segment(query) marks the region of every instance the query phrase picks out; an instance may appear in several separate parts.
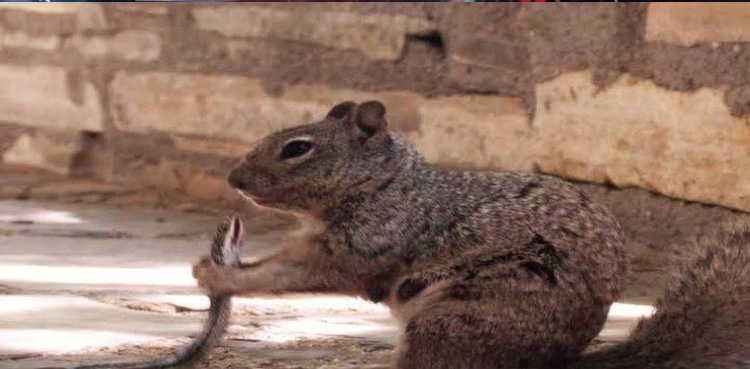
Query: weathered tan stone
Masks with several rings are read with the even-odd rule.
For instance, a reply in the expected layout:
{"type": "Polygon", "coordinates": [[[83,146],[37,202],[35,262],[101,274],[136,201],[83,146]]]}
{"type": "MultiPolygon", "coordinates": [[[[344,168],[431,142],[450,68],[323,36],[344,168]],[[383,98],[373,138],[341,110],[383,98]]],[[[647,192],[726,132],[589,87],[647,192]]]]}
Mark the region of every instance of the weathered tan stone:
{"type": "Polygon", "coordinates": [[[212,201],[225,199],[236,196],[236,192],[230,189],[227,184],[225,178],[206,174],[204,169],[196,166],[191,163],[166,159],[155,165],[141,167],[133,171],[128,178],[128,185],[155,189],[165,194],[176,197],[188,195],[191,199],[212,201]]]}
{"type": "Polygon", "coordinates": [[[106,199],[106,205],[134,207],[132,206],[150,207],[159,206],[162,202],[162,198],[157,191],[149,190],[140,191],[113,196],[106,199]]]}
{"type": "Polygon", "coordinates": [[[362,14],[343,12],[324,12],[320,11],[308,12],[290,11],[247,4],[233,4],[226,6],[204,6],[194,9],[193,14],[198,28],[217,32],[228,37],[247,37],[268,38],[311,43],[333,48],[349,50],[359,50],[372,59],[397,59],[401,54],[405,45],[406,34],[423,32],[435,29],[434,24],[425,18],[408,17],[404,15],[374,14],[362,14]]]}
{"type": "Polygon", "coordinates": [[[429,99],[422,102],[419,109],[424,123],[420,132],[411,132],[406,135],[424,155],[431,161],[460,167],[512,171],[532,171],[537,153],[537,143],[533,138],[528,115],[520,100],[506,97],[488,96],[460,96],[429,99]]]}
{"type": "Polygon", "coordinates": [[[224,178],[209,176],[199,172],[185,179],[185,191],[190,197],[202,200],[219,200],[228,197],[230,190],[225,179],[224,178]]]}
{"type": "Polygon", "coordinates": [[[108,22],[103,8],[101,4],[89,3],[83,3],[76,11],[77,26],[79,30],[103,30],[108,28],[108,22]]]}
{"type": "Polygon", "coordinates": [[[4,2],[0,4],[0,10],[5,9],[16,10],[43,14],[62,15],[70,14],[75,16],[78,30],[100,30],[108,28],[108,24],[104,10],[100,4],[82,2],[60,3],[44,3],[4,2]]]}
{"type": "Polygon", "coordinates": [[[410,92],[386,92],[374,93],[330,88],[318,85],[296,85],[280,96],[273,96],[266,93],[257,80],[233,76],[209,76],[157,73],[128,74],[119,73],[112,83],[111,102],[116,114],[114,122],[119,130],[144,133],[155,130],[178,134],[184,134],[252,142],[275,130],[321,119],[334,104],[344,100],[365,101],[371,99],[382,100],[389,108],[389,116],[395,130],[402,132],[433,162],[455,165],[510,170],[530,170],[535,156],[535,146],[525,110],[519,99],[494,96],[465,96],[429,98],[410,92]]]}
{"type": "Polygon", "coordinates": [[[155,130],[173,133],[252,142],[276,129],[297,124],[311,118],[310,107],[301,104],[285,103],[280,99],[268,96],[258,80],[234,76],[209,76],[159,72],[131,74],[121,72],[116,75],[111,86],[111,103],[115,116],[114,123],[117,128],[124,131],[144,133],[155,130]]]}
{"type": "Polygon", "coordinates": [[[169,161],[161,161],[158,165],[145,167],[135,173],[134,176],[137,177],[135,182],[147,187],[153,187],[165,190],[181,190],[183,186],[178,170],[178,166],[174,163],[169,161]]]}
{"type": "Polygon", "coordinates": [[[645,39],[650,42],[663,42],[687,46],[691,46],[702,43],[723,42],[750,42],[750,4],[746,3],[664,3],[654,2],[649,5],[647,17],[645,39]]]}
{"type": "Polygon", "coordinates": [[[507,40],[499,36],[482,36],[462,34],[460,36],[456,35],[450,42],[451,47],[448,57],[448,66],[447,77],[451,82],[468,89],[472,89],[488,91],[495,91],[499,88],[510,86],[517,88],[519,76],[524,74],[529,65],[525,45],[517,40],[507,40]]]}
{"type": "Polygon", "coordinates": [[[109,184],[83,179],[68,179],[61,181],[48,182],[31,188],[29,194],[32,199],[53,199],[58,200],[76,198],[102,199],[116,194],[128,192],[127,188],[113,184],[109,184]]]}
{"type": "Polygon", "coordinates": [[[107,5],[118,10],[136,13],[142,13],[152,15],[166,15],[168,12],[168,5],[160,3],[129,3],[114,3],[107,5]]]}
{"type": "Polygon", "coordinates": [[[12,31],[0,28],[0,50],[8,47],[13,48],[25,48],[49,51],[59,48],[60,44],[60,37],[55,35],[40,36],[32,35],[19,31],[12,31]]]}
{"type": "Polygon", "coordinates": [[[49,14],[57,14],[76,13],[81,7],[85,7],[87,3],[41,3],[19,2],[4,2],[0,4],[0,9],[8,9],[49,14]]]}
{"type": "MultiPolygon", "coordinates": [[[[228,185],[225,178],[206,174],[204,170],[189,163],[166,160],[159,165],[155,170],[163,172],[169,172],[167,177],[171,177],[170,181],[174,181],[174,183],[160,183],[152,182],[153,187],[170,190],[179,190],[186,194],[191,198],[201,200],[219,200],[224,199],[236,194],[228,185]]],[[[144,172],[143,174],[148,176],[150,173],[144,172]]]]}
{"type": "Polygon", "coordinates": [[[639,186],[679,198],[724,205],[750,211],[750,116],[733,117],[723,101],[721,90],[705,88],[692,92],[671,91],[657,86],[652,82],[624,76],[601,92],[593,82],[589,72],[566,73],[553,80],[537,85],[537,107],[533,125],[537,133],[542,150],[538,164],[543,171],[581,180],[600,182],[610,181],[619,186],[639,186]]]}
{"type": "Polygon", "coordinates": [[[56,67],[40,66],[30,66],[0,65],[0,120],[31,126],[46,127],[58,129],[68,129],[102,131],[102,115],[98,94],[94,86],[87,82],[81,82],[81,104],[76,103],[71,97],[65,69],[56,67]]]}
{"type": "Polygon", "coordinates": [[[23,134],[19,137],[13,146],[4,153],[2,157],[4,163],[14,165],[19,165],[44,169],[58,174],[67,175],[71,173],[75,156],[80,152],[81,148],[77,135],[70,133],[63,133],[50,135],[40,132],[23,134]]]}
{"type": "Polygon", "coordinates": [[[121,32],[113,36],[87,36],[77,35],[71,39],[71,44],[83,54],[90,57],[109,58],[138,61],[153,61],[159,58],[161,51],[161,43],[159,37],[154,33],[145,31],[133,30],[121,32]]]}
{"type": "Polygon", "coordinates": [[[209,154],[230,157],[240,157],[247,153],[251,148],[248,144],[230,140],[221,140],[206,138],[179,136],[175,136],[174,141],[175,147],[179,150],[209,154]]]}

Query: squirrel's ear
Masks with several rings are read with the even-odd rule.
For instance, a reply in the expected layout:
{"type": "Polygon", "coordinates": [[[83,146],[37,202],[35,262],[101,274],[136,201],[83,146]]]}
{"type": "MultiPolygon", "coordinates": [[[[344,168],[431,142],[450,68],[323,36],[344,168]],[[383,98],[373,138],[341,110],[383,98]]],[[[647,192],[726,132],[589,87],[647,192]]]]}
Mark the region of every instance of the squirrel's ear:
{"type": "Polygon", "coordinates": [[[350,116],[357,104],[351,101],[344,101],[334,106],[328,113],[326,117],[327,118],[344,119],[350,116]]]}
{"type": "Polygon", "coordinates": [[[386,113],[386,109],[384,105],[378,101],[368,101],[357,106],[352,120],[365,139],[370,137],[378,133],[386,130],[387,125],[387,121],[385,117],[386,113]]]}

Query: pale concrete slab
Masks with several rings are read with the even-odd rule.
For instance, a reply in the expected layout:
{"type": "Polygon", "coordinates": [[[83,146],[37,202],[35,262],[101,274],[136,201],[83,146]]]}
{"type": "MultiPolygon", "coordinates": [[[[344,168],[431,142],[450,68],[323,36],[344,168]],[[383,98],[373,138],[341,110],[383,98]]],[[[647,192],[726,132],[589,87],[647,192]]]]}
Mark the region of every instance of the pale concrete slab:
{"type": "Polygon", "coordinates": [[[125,344],[140,344],[167,338],[183,338],[200,330],[200,321],[195,317],[169,316],[125,309],[97,302],[80,296],[48,295],[13,295],[0,297],[0,353],[34,353],[55,354],[72,352],[101,347],[115,346],[125,344]]]}
{"type": "MultiPolygon", "coordinates": [[[[127,360],[122,354],[142,358],[164,353],[184,343],[200,329],[208,303],[190,275],[190,265],[207,252],[209,240],[220,216],[165,211],[118,209],[95,205],[59,204],[40,201],[0,201],[0,368],[34,368],[42,366],[65,366],[73,363],[127,360]],[[139,349],[135,346],[156,348],[157,352],[139,349]]],[[[386,307],[355,298],[301,294],[281,297],[238,297],[234,299],[233,321],[226,337],[225,348],[265,360],[297,360],[311,362],[346,352],[348,345],[371,355],[370,350],[386,356],[397,342],[399,330],[386,307]],[[298,346],[297,342],[322,342],[311,346],[298,346]],[[331,339],[345,346],[330,346],[331,339]]],[[[283,240],[285,229],[272,220],[252,218],[248,222],[248,238],[244,254],[251,256],[262,254],[283,240]]],[[[640,316],[650,314],[649,306],[617,304],[597,342],[621,341],[640,316]]],[[[319,367],[339,368],[341,363],[334,362],[319,367]]]]}
{"type": "MultiPolygon", "coordinates": [[[[242,340],[281,343],[304,339],[343,338],[360,339],[391,344],[395,344],[398,338],[399,330],[389,311],[385,306],[372,303],[362,299],[339,296],[325,296],[305,294],[297,294],[281,297],[233,297],[234,325],[229,329],[228,338],[242,340]]],[[[181,307],[185,309],[202,311],[208,308],[208,300],[205,296],[191,295],[144,295],[132,297],[137,300],[157,304],[167,304],[181,307]]]]}
{"type": "MultiPolygon", "coordinates": [[[[0,201],[0,284],[39,292],[52,293],[56,291],[111,290],[142,292],[150,288],[159,291],[183,292],[187,289],[197,293],[190,273],[190,266],[208,251],[210,239],[221,217],[201,214],[188,214],[169,211],[118,209],[99,206],[75,204],[59,204],[35,201],[0,201]]],[[[247,257],[266,253],[274,244],[274,236],[268,231],[277,228],[273,222],[262,218],[252,218],[248,223],[248,239],[243,250],[247,257]]]]}
{"type": "Polygon", "coordinates": [[[220,218],[215,216],[199,214],[190,214],[161,210],[117,209],[94,205],[52,203],[54,202],[5,200],[0,202],[0,229],[18,232],[30,232],[34,234],[56,236],[102,238],[142,238],[197,237],[211,232],[220,218]]]}

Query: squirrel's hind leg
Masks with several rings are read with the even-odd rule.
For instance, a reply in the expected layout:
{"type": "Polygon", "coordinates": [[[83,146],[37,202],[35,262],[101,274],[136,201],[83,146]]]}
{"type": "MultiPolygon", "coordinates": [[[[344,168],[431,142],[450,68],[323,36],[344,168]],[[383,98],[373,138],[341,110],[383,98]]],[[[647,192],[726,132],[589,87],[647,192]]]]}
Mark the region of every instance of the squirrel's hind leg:
{"type": "Polygon", "coordinates": [[[404,321],[405,327],[399,348],[396,365],[396,369],[442,369],[563,368],[574,361],[598,329],[598,322],[605,319],[607,311],[606,307],[596,310],[582,308],[588,316],[588,322],[574,325],[563,309],[550,308],[549,304],[556,294],[544,293],[540,291],[518,291],[516,296],[495,295],[491,298],[474,300],[459,300],[455,298],[435,301],[420,309],[404,321]]]}
{"type": "Polygon", "coordinates": [[[470,311],[448,311],[438,312],[432,309],[431,313],[414,316],[407,324],[398,351],[396,369],[487,369],[528,367],[528,358],[520,357],[511,357],[510,350],[504,349],[502,341],[509,337],[497,331],[498,325],[488,322],[482,317],[470,311]]]}

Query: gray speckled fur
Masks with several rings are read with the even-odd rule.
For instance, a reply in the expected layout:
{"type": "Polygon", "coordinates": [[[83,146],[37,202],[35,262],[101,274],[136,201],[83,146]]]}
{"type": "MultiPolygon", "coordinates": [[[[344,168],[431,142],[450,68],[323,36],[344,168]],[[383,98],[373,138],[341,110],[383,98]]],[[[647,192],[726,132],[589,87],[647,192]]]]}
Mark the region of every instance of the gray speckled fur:
{"type": "MultiPolygon", "coordinates": [[[[278,252],[241,270],[196,268],[194,272],[202,286],[220,292],[250,293],[323,292],[350,294],[387,304],[404,329],[396,367],[400,369],[471,369],[545,367],[587,364],[579,355],[603,327],[609,307],[622,291],[627,265],[621,228],[608,211],[592,202],[584,191],[553,177],[532,174],[441,171],[429,165],[403,138],[386,130],[385,108],[377,102],[358,104],[346,102],[335,106],[324,121],[281,131],[264,139],[230,174],[229,182],[262,206],[293,211],[315,221],[317,229],[298,242],[283,245],[278,252]],[[284,161],[278,157],[285,144],[296,137],[312,140],[315,149],[299,158],[284,161]]],[[[616,366],[621,355],[612,350],[608,361],[601,355],[591,360],[616,366]]],[[[628,354],[642,351],[643,345],[631,344],[628,354]]],[[[660,333],[645,328],[645,336],[660,333]]]]}

